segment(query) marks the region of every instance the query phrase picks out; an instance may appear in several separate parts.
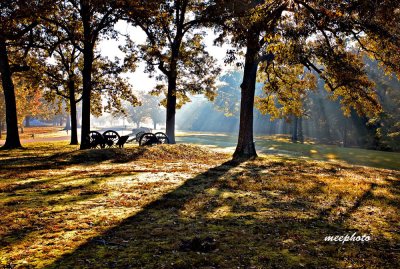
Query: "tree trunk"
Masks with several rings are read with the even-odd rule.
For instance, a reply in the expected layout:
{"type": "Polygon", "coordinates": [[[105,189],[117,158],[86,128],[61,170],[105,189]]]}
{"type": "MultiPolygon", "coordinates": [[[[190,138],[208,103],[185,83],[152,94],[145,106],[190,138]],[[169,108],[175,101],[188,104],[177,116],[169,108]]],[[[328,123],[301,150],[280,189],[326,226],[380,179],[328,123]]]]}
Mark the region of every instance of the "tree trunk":
{"type": "Polygon", "coordinates": [[[247,49],[245,59],[244,74],[243,81],[241,85],[241,98],[240,121],[238,143],[232,159],[248,159],[257,157],[257,155],[253,138],[253,116],[254,102],[256,79],[258,64],[258,54],[260,47],[258,42],[259,34],[257,31],[253,32],[250,29],[247,38],[247,49]]]}
{"type": "Polygon", "coordinates": [[[166,135],[168,136],[170,144],[176,144],[175,137],[175,120],[176,112],[177,94],[176,90],[177,82],[177,61],[179,57],[179,52],[182,41],[183,35],[182,29],[182,25],[180,25],[177,30],[178,32],[173,43],[171,50],[171,57],[169,63],[168,83],[167,101],[166,112],[166,135]]]}
{"type": "Polygon", "coordinates": [[[30,116],[26,116],[25,119],[25,127],[30,127],[30,123],[31,117],[30,116]]]}
{"type": "Polygon", "coordinates": [[[14,149],[22,147],[20,142],[18,130],[18,125],[16,103],[14,85],[12,79],[12,75],[9,64],[8,59],[8,54],[5,41],[0,39],[0,70],[5,100],[6,112],[6,116],[7,134],[5,143],[2,149],[14,149]]]}
{"type": "Polygon", "coordinates": [[[64,130],[71,130],[71,119],[69,114],[66,118],[66,122],[64,130]]]}
{"type": "Polygon", "coordinates": [[[295,116],[293,116],[293,124],[292,135],[292,139],[291,139],[293,143],[296,143],[298,140],[298,118],[295,116]]]}
{"type": "Polygon", "coordinates": [[[167,98],[166,119],[166,135],[168,136],[170,144],[175,144],[175,126],[176,104],[176,100],[177,102],[176,93],[176,83],[177,79],[176,64],[175,66],[171,66],[171,76],[168,77],[168,89],[167,98]]]}
{"type": "Polygon", "coordinates": [[[80,149],[86,149],[90,148],[89,142],[86,138],[90,131],[90,120],[91,108],[90,110],[91,102],[91,98],[92,84],[91,79],[93,63],[94,55],[92,47],[90,44],[85,43],[84,54],[84,67],[82,72],[83,80],[82,104],[82,114],[81,137],[81,144],[80,149]]]}
{"type": "Polygon", "coordinates": [[[299,117],[298,120],[298,140],[300,143],[304,143],[304,137],[303,130],[302,121],[302,117],[299,117]]]}
{"type": "Polygon", "coordinates": [[[82,74],[83,83],[82,96],[82,111],[81,134],[81,144],[80,149],[90,149],[90,144],[87,138],[90,131],[91,100],[92,84],[92,72],[94,57],[94,53],[95,39],[96,41],[91,23],[93,19],[92,16],[93,16],[92,11],[90,5],[90,1],[80,1],[81,5],[81,9],[80,12],[82,20],[83,28],[83,52],[84,60],[82,74]]]}
{"type": "Polygon", "coordinates": [[[70,126],[71,132],[70,145],[78,145],[77,126],[77,111],[75,97],[75,85],[73,80],[71,79],[68,84],[70,109],[70,126]]]}
{"type": "Polygon", "coordinates": [[[76,145],[80,144],[78,143],[77,124],[76,105],[75,99],[71,104],[70,106],[71,112],[70,110],[71,126],[71,137],[70,144],[72,145],[76,145]]]}

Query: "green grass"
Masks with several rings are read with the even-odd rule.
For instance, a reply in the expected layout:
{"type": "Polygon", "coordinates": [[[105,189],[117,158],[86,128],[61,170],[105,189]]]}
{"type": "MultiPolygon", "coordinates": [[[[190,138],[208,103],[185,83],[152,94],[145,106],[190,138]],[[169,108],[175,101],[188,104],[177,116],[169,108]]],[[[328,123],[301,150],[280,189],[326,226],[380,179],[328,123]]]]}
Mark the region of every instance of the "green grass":
{"type": "MultiPolygon", "coordinates": [[[[400,170],[400,153],[394,152],[387,152],[354,148],[345,148],[337,146],[310,144],[293,143],[287,138],[280,136],[256,136],[255,140],[258,153],[263,154],[270,154],[300,158],[305,158],[315,160],[342,162],[349,164],[362,165],[373,167],[400,170]]],[[[211,145],[219,147],[224,147],[232,149],[236,146],[237,137],[231,134],[205,133],[199,133],[183,132],[178,134],[177,141],[184,143],[189,143],[207,145],[211,145]]]]}
{"type": "Polygon", "coordinates": [[[237,163],[229,161],[230,155],[208,150],[206,146],[180,145],[166,145],[144,148],[128,145],[126,149],[80,150],[63,142],[27,144],[26,150],[0,151],[0,267],[7,268],[394,268],[400,268],[399,253],[400,172],[285,156],[267,155],[252,161],[237,163]],[[369,243],[349,242],[344,244],[324,241],[325,236],[350,234],[369,234],[372,239],[369,243]]]}

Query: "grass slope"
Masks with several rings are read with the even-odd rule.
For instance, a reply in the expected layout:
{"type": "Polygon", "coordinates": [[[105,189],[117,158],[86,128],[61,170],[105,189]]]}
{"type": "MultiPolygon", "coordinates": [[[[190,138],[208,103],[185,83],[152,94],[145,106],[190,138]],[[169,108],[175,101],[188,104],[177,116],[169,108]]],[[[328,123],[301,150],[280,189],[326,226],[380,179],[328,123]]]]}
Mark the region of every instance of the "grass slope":
{"type": "MultiPolygon", "coordinates": [[[[256,136],[255,142],[258,153],[265,154],[273,154],[277,155],[315,160],[332,161],[358,165],[362,165],[380,168],[393,169],[400,170],[400,153],[396,152],[387,152],[354,148],[347,148],[331,145],[320,145],[309,142],[303,144],[299,143],[292,143],[287,136],[278,136],[256,136]]],[[[223,133],[182,132],[178,134],[177,141],[184,143],[188,143],[204,145],[212,145],[220,147],[234,148],[238,139],[235,135],[223,133]]]]}
{"type": "Polygon", "coordinates": [[[61,142],[49,144],[30,144],[28,150],[0,151],[0,208],[2,215],[0,222],[0,265],[5,268],[346,268],[399,268],[399,237],[399,172],[395,171],[353,166],[335,163],[268,155],[252,161],[237,163],[229,162],[229,156],[199,146],[181,145],[166,145],[148,148],[129,147],[125,149],[113,149],[80,151],[61,142]],[[372,240],[368,243],[348,242],[344,244],[324,241],[324,236],[351,234],[355,233],[371,235],[372,240]]]}
{"type": "MultiPolygon", "coordinates": [[[[24,127],[24,130],[22,134],[20,129],[19,132],[19,137],[21,140],[24,139],[31,139],[32,135],[36,138],[43,138],[56,137],[63,136],[67,135],[67,133],[62,127],[46,126],[37,126],[33,127],[24,127]]],[[[0,140],[5,140],[6,136],[6,132],[3,132],[3,136],[0,140]]]]}

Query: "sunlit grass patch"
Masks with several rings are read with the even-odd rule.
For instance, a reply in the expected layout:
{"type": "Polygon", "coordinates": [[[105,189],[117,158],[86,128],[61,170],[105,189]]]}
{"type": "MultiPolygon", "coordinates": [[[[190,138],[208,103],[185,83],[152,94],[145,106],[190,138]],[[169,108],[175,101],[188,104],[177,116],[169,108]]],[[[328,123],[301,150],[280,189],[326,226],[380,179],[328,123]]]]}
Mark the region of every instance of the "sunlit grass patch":
{"type": "Polygon", "coordinates": [[[265,138],[258,138],[256,144],[262,153],[273,154],[278,154],[293,157],[303,157],[315,160],[319,160],[341,162],[351,164],[362,165],[374,167],[400,170],[400,153],[396,152],[387,152],[354,148],[345,148],[337,146],[327,145],[318,145],[310,143],[292,143],[286,139],[265,138]]]}
{"type": "MultiPolygon", "coordinates": [[[[66,131],[61,127],[51,126],[34,126],[32,127],[24,127],[23,132],[23,134],[20,129],[19,131],[19,135],[20,139],[31,139],[35,137],[37,138],[48,137],[57,137],[61,135],[67,135],[66,131]]],[[[4,133],[3,139],[5,139],[6,135],[6,133],[4,133]]]]}
{"type": "MultiPolygon", "coordinates": [[[[396,152],[386,152],[373,150],[369,150],[357,148],[347,148],[331,145],[316,144],[313,140],[307,140],[302,143],[292,143],[288,135],[259,135],[255,137],[255,144],[259,154],[279,155],[285,157],[306,158],[306,159],[345,163],[349,164],[362,165],[373,167],[400,170],[400,153],[396,152]]],[[[205,145],[209,145],[230,150],[234,150],[237,142],[237,135],[228,133],[213,133],[191,132],[180,132],[177,138],[177,142],[205,145]]]]}

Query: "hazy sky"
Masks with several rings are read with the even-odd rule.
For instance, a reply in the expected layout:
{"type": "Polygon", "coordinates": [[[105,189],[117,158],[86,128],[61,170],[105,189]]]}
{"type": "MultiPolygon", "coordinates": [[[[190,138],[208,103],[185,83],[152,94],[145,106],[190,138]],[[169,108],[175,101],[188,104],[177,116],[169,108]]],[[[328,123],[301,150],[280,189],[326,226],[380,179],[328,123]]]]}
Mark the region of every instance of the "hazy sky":
{"type": "MultiPolygon", "coordinates": [[[[148,91],[154,88],[155,84],[155,78],[149,78],[148,74],[144,73],[144,64],[140,64],[134,73],[126,74],[129,80],[135,91],[148,91]]],[[[205,38],[205,42],[207,49],[211,56],[215,57],[218,61],[221,67],[225,70],[232,68],[229,66],[224,66],[223,59],[229,46],[226,45],[222,47],[214,46],[213,43],[215,36],[212,31],[208,30],[205,38]]],[[[135,42],[139,44],[143,44],[146,39],[146,35],[141,29],[137,27],[133,27],[129,25],[125,21],[121,21],[116,24],[115,28],[120,32],[124,34],[129,34],[135,42]]],[[[120,41],[114,40],[104,40],[100,43],[100,47],[102,55],[107,56],[112,59],[117,56],[117,57],[122,58],[124,57],[124,53],[118,49],[118,46],[124,42],[122,37],[120,41]]]]}

